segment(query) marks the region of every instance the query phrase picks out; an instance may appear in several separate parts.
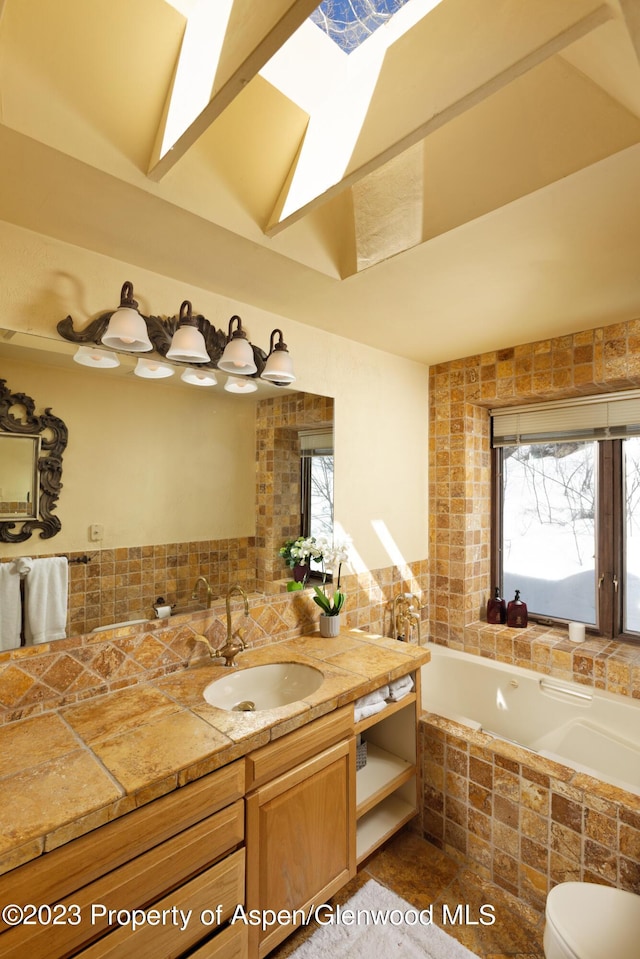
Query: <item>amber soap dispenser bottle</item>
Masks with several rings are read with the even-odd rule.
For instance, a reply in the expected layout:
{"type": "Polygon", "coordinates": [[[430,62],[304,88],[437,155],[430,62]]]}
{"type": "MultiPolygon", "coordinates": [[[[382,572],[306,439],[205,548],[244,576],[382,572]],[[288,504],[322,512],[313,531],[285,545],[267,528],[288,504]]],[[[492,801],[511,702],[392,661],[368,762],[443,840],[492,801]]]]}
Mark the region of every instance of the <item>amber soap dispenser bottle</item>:
{"type": "Polygon", "coordinates": [[[507,608],[507,619],[506,626],[514,628],[527,628],[528,620],[527,606],[520,598],[520,590],[516,589],[514,599],[509,602],[507,608]]]}
{"type": "Polygon", "coordinates": [[[507,615],[506,603],[504,599],[500,597],[500,590],[496,585],[494,598],[489,598],[487,605],[487,624],[505,624],[507,615]]]}

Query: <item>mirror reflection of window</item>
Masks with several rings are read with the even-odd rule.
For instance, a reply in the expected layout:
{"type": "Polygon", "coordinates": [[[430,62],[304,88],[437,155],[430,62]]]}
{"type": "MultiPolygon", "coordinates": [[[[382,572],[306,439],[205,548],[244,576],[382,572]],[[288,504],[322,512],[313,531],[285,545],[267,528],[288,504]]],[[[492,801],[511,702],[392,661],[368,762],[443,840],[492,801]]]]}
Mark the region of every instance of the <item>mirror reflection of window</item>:
{"type": "MultiPolygon", "coordinates": [[[[303,431],[299,434],[301,454],[301,535],[333,540],[334,457],[333,448],[333,433],[330,429],[320,431],[303,431]]],[[[312,561],[311,566],[312,570],[322,571],[322,564],[312,561]]]]}
{"type": "Polygon", "coordinates": [[[14,436],[0,433],[0,514],[3,519],[36,518],[38,503],[37,464],[40,448],[40,436],[14,436]]]}

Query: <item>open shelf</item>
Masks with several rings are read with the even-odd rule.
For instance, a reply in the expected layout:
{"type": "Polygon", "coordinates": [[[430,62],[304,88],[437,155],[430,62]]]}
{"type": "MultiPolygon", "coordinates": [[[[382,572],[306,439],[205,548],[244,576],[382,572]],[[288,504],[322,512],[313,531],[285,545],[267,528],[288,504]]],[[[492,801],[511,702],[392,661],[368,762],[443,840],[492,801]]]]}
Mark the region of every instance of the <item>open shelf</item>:
{"type": "Polygon", "coordinates": [[[356,773],[356,814],[358,818],[362,816],[400,786],[415,776],[415,765],[381,748],[373,743],[367,742],[367,764],[356,773]]]}
{"type": "Polygon", "coordinates": [[[356,734],[364,731],[412,703],[416,703],[416,692],[411,692],[399,701],[387,703],[385,709],[366,718],[355,723],[354,727],[356,734]]]}
{"type": "Polygon", "coordinates": [[[357,826],[356,857],[358,864],[415,815],[416,811],[415,805],[402,798],[395,793],[388,796],[358,820],[357,826]]]}

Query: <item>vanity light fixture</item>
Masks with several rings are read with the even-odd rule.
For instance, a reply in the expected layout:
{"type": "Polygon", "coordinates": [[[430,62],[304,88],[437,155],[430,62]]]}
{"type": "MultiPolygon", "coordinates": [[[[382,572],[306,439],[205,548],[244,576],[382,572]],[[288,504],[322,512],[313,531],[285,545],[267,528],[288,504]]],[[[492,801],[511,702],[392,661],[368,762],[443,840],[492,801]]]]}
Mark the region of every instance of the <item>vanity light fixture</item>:
{"type": "Polygon", "coordinates": [[[186,299],[181,305],[178,318],[178,326],[172,338],[170,347],[166,353],[166,358],[173,361],[194,363],[195,362],[210,363],[210,358],[206,349],[205,340],[197,325],[197,319],[192,314],[192,304],[186,299]]]}
{"type": "Polygon", "coordinates": [[[133,285],[127,280],[121,288],[120,306],[111,314],[106,331],[102,337],[102,344],[107,347],[132,352],[147,352],[152,350],[153,346],[150,340],[145,319],[138,311],[138,303],[133,297],[133,285]]]}
{"type": "Polygon", "coordinates": [[[111,351],[89,346],[79,346],[72,359],[81,365],[97,368],[114,368],[120,366],[120,361],[117,355],[111,351]]]}
{"type": "Polygon", "coordinates": [[[157,378],[165,378],[173,375],[175,371],[169,364],[154,360],[140,357],[133,372],[139,377],[152,379],[157,378]]]}
{"type": "Polygon", "coordinates": [[[263,370],[261,374],[261,378],[273,383],[280,385],[284,385],[294,382],[296,378],[294,374],[292,360],[286,345],[283,340],[283,335],[281,329],[276,329],[271,333],[270,342],[270,350],[263,370]],[[274,345],[274,338],[279,334],[279,340],[274,345]]]}
{"type": "Polygon", "coordinates": [[[226,391],[237,394],[248,393],[255,392],[258,388],[254,379],[250,378],[231,376],[229,376],[226,381],[224,388],[226,391]]]}
{"type": "Polygon", "coordinates": [[[229,322],[227,341],[223,354],[218,363],[218,368],[226,372],[236,375],[250,376],[256,373],[257,369],[252,348],[242,327],[242,322],[239,316],[233,315],[229,322]],[[237,322],[236,329],[232,331],[233,323],[237,322]]]}
{"type": "MultiPolygon", "coordinates": [[[[192,313],[191,301],[183,300],[178,316],[146,316],[140,313],[133,295],[133,284],[128,281],[122,285],[119,308],[96,316],[81,330],[75,330],[72,317],[68,316],[57,324],[57,333],[66,340],[82,346],[82,351],[78,351],[77,362],[87,349],[97,356],[100,347],[129,354],[154,352],[159,361],[153,360],[153,368],[141,363],[135,371],[140,376],[152,377],[168,376],[179,367],[190,367],[183,375],[183,380],[200,385],[215,385],[215,370],[219,369],[232,376],[230,392],[253,392],[252,388],[233,389],[233,378],[255,380],[261,378],[277,387],[285,387],[295,381],[292,360],[280,329],[272,330],[269,353],[251,343],[238,315],[233,315],[229,321],[227,334],[213,325],[204,315],[192,313]],[[209,378],[206,382],[201,375],[195,374],[193,370],[206,371],[209,378]],[[165,359],[175,365],[174,369],[162,364],[165,359]]],[[[106,366],[106,361],[93,365],[106,366]]]]}
{"type": "Polygon", "coordinates": [[[181,375],[181,380],[192,385],[209,387],[217,384],[217,378],[211,369],[201,369],[186,367],[181,375]]]}

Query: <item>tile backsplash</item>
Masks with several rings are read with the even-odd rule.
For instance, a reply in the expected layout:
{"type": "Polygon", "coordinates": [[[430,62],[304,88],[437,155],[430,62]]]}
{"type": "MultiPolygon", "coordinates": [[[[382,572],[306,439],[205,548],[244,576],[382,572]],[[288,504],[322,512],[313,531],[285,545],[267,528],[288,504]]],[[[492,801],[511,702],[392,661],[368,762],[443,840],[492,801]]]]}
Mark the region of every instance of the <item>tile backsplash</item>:
{"type": "MultiPolygon", "coordinates": [[[[215,649],[223,644],[226,633],[226,589],[230,581],[243,583],[243,571],[234,565],[231,579],[215,578],[213,559],[222,551],[206,549],[202,545],[198,567],[188,565],[188,596],[195,578],[209,569],[215,596],[211,609],[175,615],[167,619],[148,619],[153,614],[149,605],[143,606],[142,617],[134,616],[134,606],[108,608],[108,623],[146,617],[148,622],[98,633],[69,628],[69,638],[42,645],[0,651],[0,725],[153,678],[185,667],[193,660],[207,657],[205,646],[194,641],[195,634],[205,634],[215,649]]],[[[391,604],[394,594],[410,590],[423,598],[427,595],[428,561],[421,561],[401,567],[390,567],[343,576],[342,585],[347,597],[342,623],[344,629],[354,628],[391,635],[391,604]]],[[[278,593],[255,593],[250,588],[252,568],[247,560],[245,584],[250,595],[250,619],[243,631],[249,646],[260,646],[316,631],[319,609],[313,602],[311,589],[288,594],[283,579],[278,593]]],[[[124,563],[137,582],[122,589],[130,590],[135,602],[140,602],[138,580],[144,568],[144,547],[139,548],[140,556],[127,549],[125,558],[71,565],[70,596],[90,597],[101,592],[100,576],[91,570],[108,570],[106,577],[124,576],[124,563]],[[123,564],[118,575],[110,570],[119,563],[123,564]]],[[[154,569],[170,571],[173,565],[162,565],[168,553],[163,554],[154,569]]],[[[239,606],[235,597],[233,607],[234,623],[239,606]]],[[[110,592],[111,585],[104,586],[105,593],[110,592]]],[[[166,598],[174,600],[167,589],[166,598]]]]}

